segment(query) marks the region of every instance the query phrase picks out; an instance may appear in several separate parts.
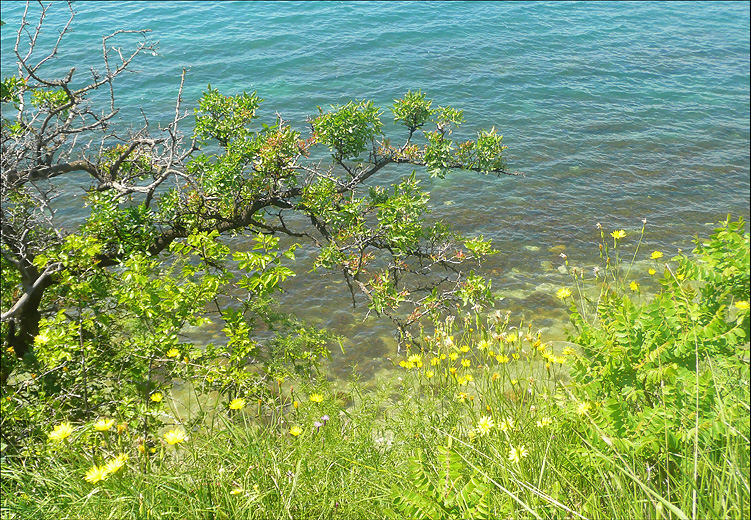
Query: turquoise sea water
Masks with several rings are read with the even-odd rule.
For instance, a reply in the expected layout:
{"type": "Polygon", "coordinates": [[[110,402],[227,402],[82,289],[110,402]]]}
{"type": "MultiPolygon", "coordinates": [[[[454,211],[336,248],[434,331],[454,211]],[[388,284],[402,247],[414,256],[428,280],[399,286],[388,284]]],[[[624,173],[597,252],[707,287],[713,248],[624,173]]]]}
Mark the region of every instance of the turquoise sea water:
{"type": "MultiPolygon", "coordinates": [[[[157,54],[143,56],[134,68],[141,72],[125,77],[118,93],[124,122],[140,123],[141,106],[154,124],[171,120],[181,68],[189,67],[184,98],[189,108],[208,83],[227,93],[256,90],[265,101],[259,116],[270,123],[277,112],[305,132],[305,118],[320,106],[367,98],[384,108],[409,89],[421,89],[438,103],[464,108],[467,121],[457,137],[472,137],[479,129],[494,126],[505,136],[510,169],[525,172],[526,178],[494,178],[459,172],[444,180],[423,179],[433,196],[434,215],[446,217],[458,230],[490,236],[501,253],[485,266],[495,289],[507,296],[500,308],[512,310],[558,336],[566,311],[551,294],[570,279],[559,272],[561,245],[572,263],[593,266],[597,261],[598,221],[609,230],[623,228],[634,238],[647,218],[645,253],[657,248],[669,255],[691,248],[692,234],[708,235],[712,225],[729,214],[749,218],[749,2],[666,3],[520,2],[302,2],[77,2],[74,31],[54,65],[61,70],[76,63],[82,79],[87,69],[80,64],[100,65],[101,36],[119,29],[152,29],[151,37],[160,42],[157,54]]],[[[302,275],[306,283],[290,287],[287,304],[309,319],[347,335],[347,354],[333,361],[339,371],[356,361],[365,376],[381,368],[384,354],[393,353],[388,322],[374,320],[362,325],[363,310],[352,311],[347,288],[335,275],[302,275]]],[[[12,48],[24,3],[2,2],[2,75],[14,71],[12,48]]],[[[67,8],[61,2],[49,8],[47,41],[55,36],[54,26],[67,20],[67,8]]],[[[75,219],[75,210],[62,208],[59,217],[75,219]]],[[[394,169],[387,173],[393,178],[410,172],[394,169]]],[[[120,39],[125,50],[133,38],[120,39]]]]}

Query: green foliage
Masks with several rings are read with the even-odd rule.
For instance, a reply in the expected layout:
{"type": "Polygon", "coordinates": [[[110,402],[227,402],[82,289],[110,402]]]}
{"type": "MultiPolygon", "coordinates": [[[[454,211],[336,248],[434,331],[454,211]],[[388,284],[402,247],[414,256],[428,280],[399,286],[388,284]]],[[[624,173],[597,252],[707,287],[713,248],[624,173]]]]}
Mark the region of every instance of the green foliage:
{"type": "Polygon", "coordinates": [[[419,518],[438,519],[491,518],[489,507],[490,486],[475,476],[469,478],[465,484],[461,486],[463,466],[460,456],[452,449],[452,440],[450,436],[448,446],[436,446],[437,455],[436,468],[438,472],[438,478],[433,477],[426,471],[422,453],[418,451],[417,455],[409,459],[410,472],[406,484],[392,487],[393,509],[386,511],[391,518],[419,518]]]}
{"type": "Polygon", "coordinates": [[[409,129],[410,135],[416,130],[425,125],[430,119],[434,112],[431,108],[432,100],[426,100],[426,95],[419,90],[416,92],[408,91],[404,98],[395,101],[394,105],[390,108],[394,116],[394,122],[400,122],[409,129]]]}
{"type": "Polygon", "coordinates": [[[2,78],[0,85],[0,101],[3,103],[12,103],[16,105],[20,102],[19,92],[26,83],[24,79],[13,76],[2,78]]]}
{"type": "MultiPolygon", "coordinates": [[[[49,111],[58,111],[71,102],[71,100],[68,94],[65,90],[48,90],[36,89],[32,91],[31,104],[35,107],[49,111]]],[[[66,115],[65,111],[62,114],[64,118],[66,115]]]]}
{"type": "Polygon", "coordinates": [[[315,140],[327,146],[333,153],[336,160],[340,162],[347,160],[357,160],[362,153],[373,147],[375,138],[381,134],[382,123],[380,119],[381,110],[373,105],[372,101],[352,101],[343,106],[333,106],[331,111],[325,112],[319,107],[320,115],[312,121],[315,140]]]}
{"type": "Polygon", "coordinates": [[[216,139],[222,146],[227,147],[234,139],[247,137],[249,131],[247,127],[256,116],[255,114],[262,101],[254,92],[250,94],[245,93],[237,96],[222,96],[217,89],[212,89],[210,83],[199,102],[199,107],[195,110],[196,116],[195,136],[201,139],[216,139]]]}
{"type": "MultiPolygon", "coordinates": [[[[664,278],[659,280],[661,290],[652,300],[644,301],[612,289],[609,284],[603,286],[596,310],[596,321],[587,320],[584,313],[572,305],[571,319],[576,329],[570,340],[581,346],[585,355],[579,358],[572,368],[572,376],[577,383],[573,390],[580,398],[603,403],[594,416],[596,426],[586,434],[595,442],[604,434],[619,449],[631,451],[674,479],[683,472],[706,471],[705,467],[719,463],[726,452],[728,439],[738,435],[749,438],[748,420],[740,410],[748,407],[748,399],[742,395],[748,384],[749,292],[749,234],[742,234],[744,221],[731,222],[728,218],[704,243],[696,239],[695,257],[679,256],[675,268],[666,263],[664,278]],[[704,455],[698,460],[695,449],[704,455]]],[[[617,265],[610,266],[606,255],[606,275],[617,272],[617,265]]],[[[612,283],[618,288],[626,283],[616,278],[612,283]]],[[[616,241],[616,251],[623,245],[616,241]]],[[[657,251],[652,258],[663,256],[657,251]]]]}

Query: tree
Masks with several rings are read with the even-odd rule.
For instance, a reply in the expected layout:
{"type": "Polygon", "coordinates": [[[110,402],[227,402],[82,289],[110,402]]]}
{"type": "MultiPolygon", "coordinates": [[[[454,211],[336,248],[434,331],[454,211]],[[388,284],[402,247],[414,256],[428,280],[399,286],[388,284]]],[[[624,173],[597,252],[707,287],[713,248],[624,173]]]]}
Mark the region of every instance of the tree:
{"type": "MultiPolygon", "coordinates": [[[[39,38],[49,6],[42,6],[38,24],[30,24],[28,5],[13,47],[19,70],[2,81],[2,328],[5,350],[12,349],[15,358],[32,364],[43,351],[48,367],[79,355],[89,343],[113,357],[138,320],[160,343],[152,350],[163,354],[176,345],[181,326],[205,319],[211,301],[225,323],[230,355],[258,353],[252,314],[286,323],[286,330],[309,346],[326,340],[313,330],[273,312],[266,302],[293,271],[285,262],[294,257],[294,248],[280,250],[277,236],[289,236],[318,248],[317,268],[340,270],[350,287],[354,305],[363,294],[371,311],[391,317],[406,338],[409,326],[427,315],[455,309],[455,305],[484,306],[492,300],[489,283],[467,268],[493,252],[489,240],[459,236],[441,222],[426,224],[429,194],[420,188],[418,170],[440,178],[457,168],[499,175],[520,175],[507,170],[501,136],[494,130],[479,132],[476,139],[455,143],[451,132],[463,122],[463,112],[450,106],[435,106],[425,93],[410,91],[389,108],[394,120],[407,130],[399,145],[383,134],[382,111],[369,101],[354,101],[325,110],[310,118],[306,133],[292,128],[281,118],[259,125],[255,114],[262,101],[255,92],[227,96],[209,85],[193,112],[194,128],[185,134],[191,113],[182,101],[185,70],[180,78],[173,122],[156,131],[146,118],[140,129],[123,128],[116,123],[118,81],[141,53],[155,49],[146,32],[121,30],[102,38],[102,65],[81,74],[75,67],[61,77],[48,77],[44,71],[61,49],[74,17],[74,11],[50,49],[41,49],[39,38]],[[54,218],[59,182],[75,172],[86,172],[85,221],[78,229],[63,229],[54,218]],[[247,236],[257,247],[251,252],[230,252],[222,236],[247,236]],[[386,188],[378,176],[387,165],[404,165],[407,175],[386,188]],[[234,303],[220,297],[229,282],[244,290],[245,297],[234,303]],[[140,38],[129,54],[116,45],[122,37],[140,38]],[[103,91],[109,99],[102,105],[95,101],[103,91]],[[61,358],[61,344],[73,349],[61,358]]],[[[2,382],[9,376],[6,362],[2,382]]]]}

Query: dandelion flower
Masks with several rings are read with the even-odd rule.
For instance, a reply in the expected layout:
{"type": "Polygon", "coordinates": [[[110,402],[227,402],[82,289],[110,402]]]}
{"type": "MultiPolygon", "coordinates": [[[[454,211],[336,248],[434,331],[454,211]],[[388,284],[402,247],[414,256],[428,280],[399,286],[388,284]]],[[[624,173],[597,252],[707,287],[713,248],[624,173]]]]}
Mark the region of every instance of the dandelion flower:
{"type": "Polygon", "coordinates": [[[296,437],[300,435],[303,431],[302,428],[296,425],[291,427],[289,432],[292,436],[296,437]]]}
{"type": "Polygon", "coordinates": [[[637,282],[636,281],[632,281],[629,286],[632,291],[636,292],[639,288],[639,286],[637,282]]]}
{"type": "Polygon", "coordinates": [[[466,374],[464,377],[467,383],[473,381],[473,377],[472,374],[466,374]]]}
{"type": "Polygon", "coordinates": [[[104,466],[104,470],[109,474],[112,474],[120,470],[125,464],[128,459],[128,455],[122,453],[110,461],[104,466]]]}
{"type": "Polygon", "coordinates": [[[158,403],[162,401],[163,399],[163,394],[160,392],[155,392],[150,396],[150,400],[156,403],[158,403]]]}
{"type": "Polygon", "coordinates": [[[108,473],[105,467],[96,466],[92,466],[85,475],[84,479],[88,482],[94,484],[104,480],[108,477],[108,473]]]}
{"type": "Polygon", "coordinates": [[[314,393],[309,396],[310,401],[317,403],[322,403],[323,401],[323,395],[318,393],[314,393]]]}
{"type": "Polygon", "coordinates": [[[454,352],[453,352],[449,354],[449,360],[451,361],[455,361],[458,357],[459,356],[458,353],[454,352]]]}
{"type": "Polygon", "coordinates": [[[521,463],[521,459],[527,457],[529,454],[525,446],[521,445],[522,446],[516,447],[511,446],[509,452],[509,460],[517,464],[521,463]]]}
{"type": "Polygon", "coordinates": [[[246,402],[244,399],[240,398],[234,398],[229,404],[229,409],[233,410],[237,410],[241,409],[245,406],[246,402]]]}
{"type": "Polygon", "coordinates": [[[498,380],[501,377],[499,373],[498,372],[494,372],[491,379],[494,381],[498,380]]]}
{"type": "Polygon", "coordinates": [[[64,440],[72,434],[73,430],[72,426],[68,422],[64,422],[54,427],[53,431],[48,434],[48,438],[52,441],[58,442],[64,440]]]}
{"type": "Polygon", "coordinates": [[[412,355],[408,357],[408,363],[410,363],[419,368],[422,366],[422,359],[420,355],[412,355]]]}
{"type": "Polygon", "coordinates": [[[461,364],[462,366],[466,368],[470,367],[471,363],[472,362],[468,359],[462,359],[461,364]]]}
{"type": "Polygon", "coordinates": [[[495,426],[492,417],[488,416],[484,416],[479,419],[477,426],[477,433],[483,436],[488,435],[493,427],[495,426]]]}
{"type": "Polygon", "coordinates": [[[584,415],[588,413],[591,408],[591,404],[587,402],[581,402],[577,407],[577,411],[576,409],[577,414],[582,415],[584,415]]]}
{"type": "Polygon", "coordinates": [[[188,438],[185,432],[181,430],[177,429],[173,429],[164,434],[164,437],[167,443],[171,445],[175,445],[184,442],[188,438]]]}
{"type": "Polygon", "coordinates": [[[502,364],[508,363],[510,359],[507,356],[503,355],[497,355],[496,358],[497,361],[502,364]]]}
{"type": "Polygon", "coordinates": [[[557,291],[556,295],[559,299],[563,300],[571,296],[571,291],[567,288],[562,288],[557,291]]]}
{"type": "Polygon", "coordinates": [[[616,240],[625,238],[626,236],[625,230],[618,230],[611,233],[611,236],[616,240]]]}
{"type": "Polygon", "coordinates": [[[563,349],[562,353],[565,357],[567,355],[571,355],[575,354],[575,350],[572,347],[568,346],[563,349]]]}
{"type": "Polygon", "coordinates": [[[115,419],[106,419],[102,418],[97,421],[93,426],[96,431],[107,431],[114,425],[115,419]]]}
{"type": "Polygon", "coordinates": [[[651,259],[656,260],[663,257],[663,253],[659,251],[653,251],[651,255],[651,259]]]}
{"type": "Polygon", "coordinates": [[[462,345],[459,350],[461,351],[459,352],[465,353],[469,352],[470,348],[468,345],[462,345]]]}
{"type": "Polygon", "coordinates": [[[463,385],[467,383],[467,382],[466,378],[462,376],[458,376],[457,379],[457,384],[459,385],[463,385]]]}
{"type": "Polygon", "coordinates": [[[166,356],[170,358],[174,358],[179,356],[180,354],[179,350],[175,348],[172,348],[166,352],[166,356]]]}
{"type": "Polygon", "coordinates": [[[434,372],[431,370],[427,370],[425,373],[425,377],[428,379],[432,378],[434,376],[434,372]]]}
{"type": "Polygon", "coordinates": [[[244,489],[240,488],[236,487],[237,488],[233,488],[230,492],[231,495],[237,495],[242,493],[244,489]]]}
{"type": "Polygon", "coordinates": [[[651,267],[648,271],[649,275],[653,275],[656,274],[656,270],[652,268],[651,267]]]}
{"type": "Polygon", "coordinates": [[[736,301],[734,305],[737,309],[742,310],[748,310],[750,306],[749,301],[736,301]]]}
{"type": "Polygon", "coordinates": [[[440,358],[438,357],[433,357],[430,362],[431,366],[436,366],[440,364],[440,358]]]}

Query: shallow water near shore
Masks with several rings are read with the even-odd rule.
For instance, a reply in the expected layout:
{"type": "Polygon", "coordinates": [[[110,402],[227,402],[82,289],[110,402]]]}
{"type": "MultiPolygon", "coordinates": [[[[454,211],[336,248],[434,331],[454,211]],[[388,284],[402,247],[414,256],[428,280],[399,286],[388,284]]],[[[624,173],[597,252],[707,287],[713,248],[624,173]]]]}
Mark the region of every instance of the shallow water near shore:
{"type": "MultiPolygon", "coordinates": [[[[459,171],[440,181],[418,171],[423,186],[431,192],[432,218],[443,218],[461,232],[488,237],[500,252],[483,265],[496,293],[504,297],[497,308],[543,331],[547,340],[563,340],[568,311],[554,295],[559,287],[572,284],[570,275],[562,272],[562,254],[589,273],[598,262],[599,222],[608,230],[625,229],[625,257],[629,262],[645,217],[648,226],[632,273],[648,287],[648,254],[658,248],[668,257],[692,249],[693,235],[707,236],[718,221],[728,216],[749,218],[749,4],[728,2],[696,3],[463,3],[380,3],[84,2],[73,5],[78,13],[67,49],[53,64],[60,70],[84,63],[100,63],[101,36],[115,30],[149,28],[160,44],[157,54],[143,57],[135,68],[141,72],[125,77],[118,92],[123,123],[139,124],[141,106],[153,125],[171,121],[181,68],[189,67],[184,98],[190,109],[208,83],[226,93],[256,90],[265,101],[259,113],[261,122],[272,123],[277,111],[306,135],[305,117],[328,105],[366,98],[384,108],[409,89],[422,89],[440,105],[450,104],[465,110],[466,124],[453,136],[460,140],[494,125],[506,138],[509,169],[523,172],[525,177],[488,177],[459,171]]],[[[279,302],[302,318],[345,336],[344,353],[333,349],[330,370],[342,379],[355,372],[364,380],[389,367],[396,350],[391,322],[366,316],[363,305],[353,309],[347,284],[334,273],[309,273],[314,253],[305,247],[299,256],[298,276],[287,283],[279,302]]],[[[2,1],[2,75],[15,71],[12,48],[24,4],[2,1]]],[[[49,10],[47,38],[55,36],[52,26],[67,19],[66,6],[58,3],[49,10]]],[[[67,193],[67,204],[56,215],[63,222],[76,223],[75,193],[67,193]]],[[[209,327],[196,334],[196,341],[212,341],[222,327],[209,327]]],[[[392,181],[412,172],[393,167],[383,174],[392,181]]],[[[394,131],[387,109],[383,116],[387,132],[394,131]]]]}

